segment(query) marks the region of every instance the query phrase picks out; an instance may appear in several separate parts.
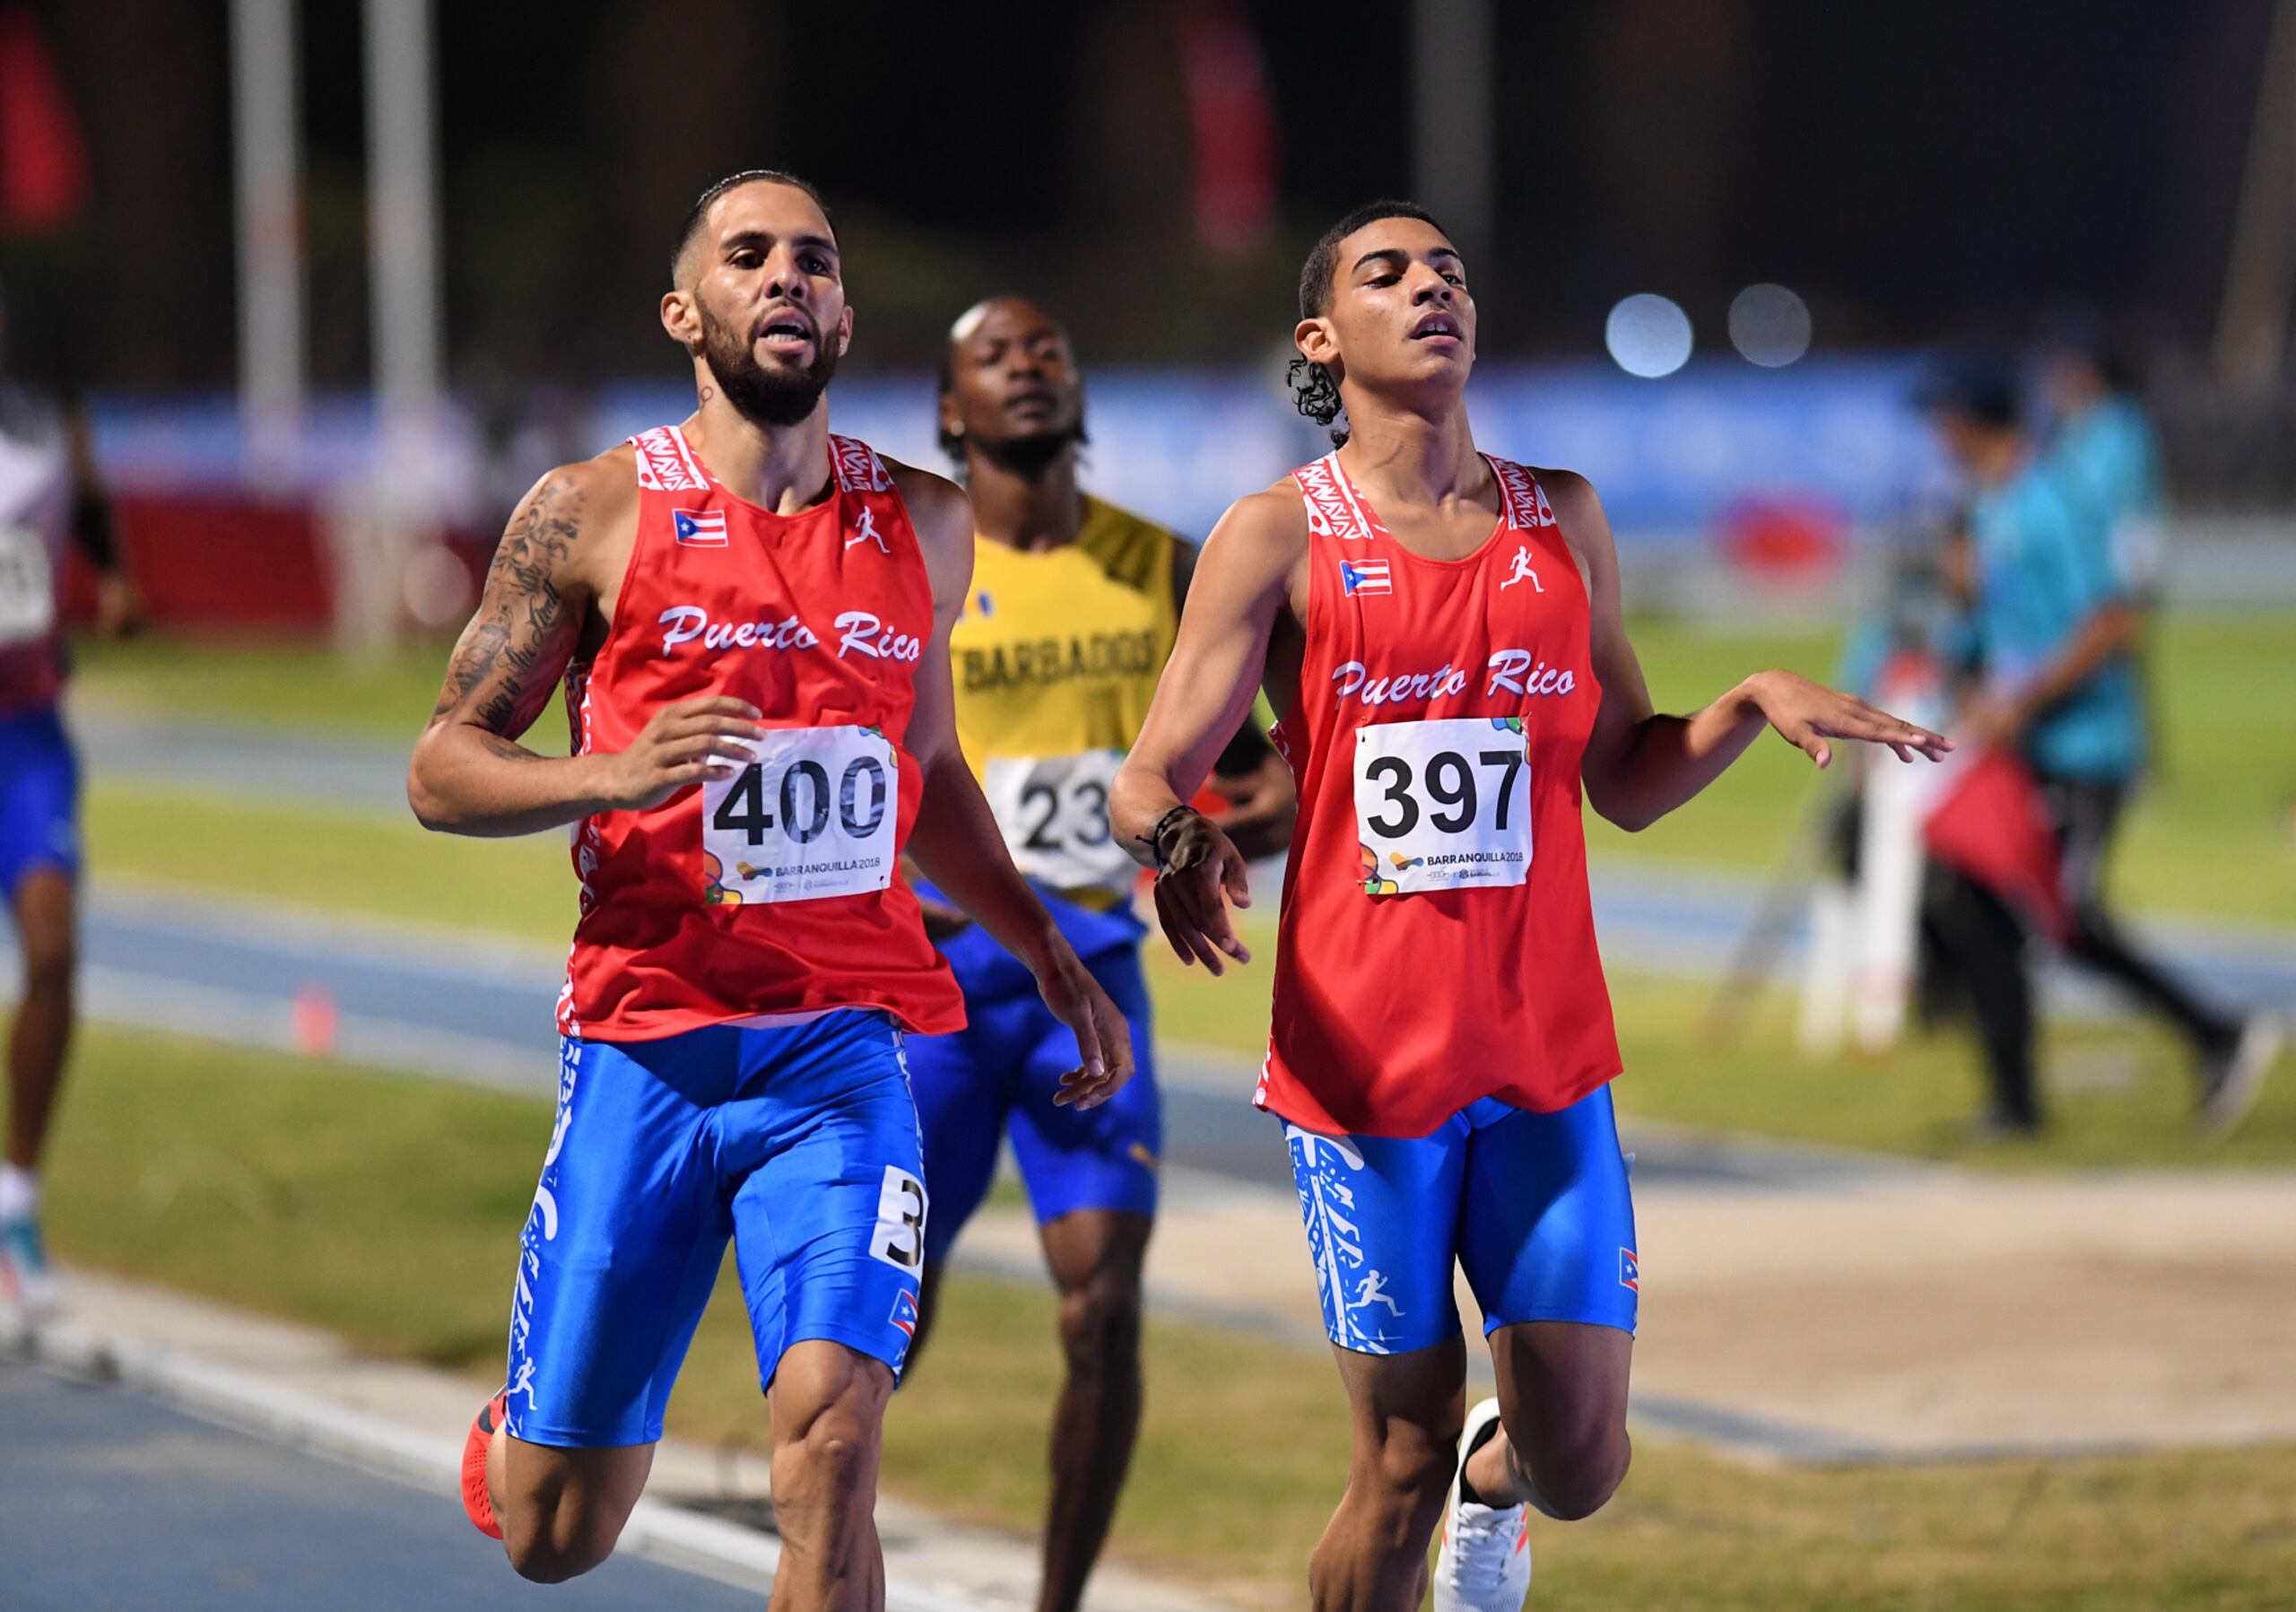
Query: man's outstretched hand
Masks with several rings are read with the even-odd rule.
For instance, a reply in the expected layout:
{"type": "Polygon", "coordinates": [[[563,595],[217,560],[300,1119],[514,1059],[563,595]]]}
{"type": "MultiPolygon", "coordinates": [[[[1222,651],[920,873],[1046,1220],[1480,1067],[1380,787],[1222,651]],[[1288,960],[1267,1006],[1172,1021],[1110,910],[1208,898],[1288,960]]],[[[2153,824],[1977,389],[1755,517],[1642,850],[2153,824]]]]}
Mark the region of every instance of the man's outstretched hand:
{"type": "Polygon", "coordinates": [[[1080,1058],[1079,1067],[1062,1076],[1054,1097],[1056,1106],[1096,1107],[1119,1091],[1134,1073],[1134,1055],[1127,1020],[1081,962],[1065,944],[1058,945],[1038,976],[1039,991],[1050,1011],[1075,1034],[1080,1058]]]}
{"type": "Polygon", "coordinates": [[[1832,757],[1831,740],[1853,740],[1886,745],[1909,762],[1917,753],[1935,762],[1954,748],[1952,740],[1879,710],[1856,697],[1825,687],[1788,671],[1774,670],[1756,675],[1744,684],[1744,698],[1785,739],[1808,754],[1820,769],[1827,768],[1832,757]]]}

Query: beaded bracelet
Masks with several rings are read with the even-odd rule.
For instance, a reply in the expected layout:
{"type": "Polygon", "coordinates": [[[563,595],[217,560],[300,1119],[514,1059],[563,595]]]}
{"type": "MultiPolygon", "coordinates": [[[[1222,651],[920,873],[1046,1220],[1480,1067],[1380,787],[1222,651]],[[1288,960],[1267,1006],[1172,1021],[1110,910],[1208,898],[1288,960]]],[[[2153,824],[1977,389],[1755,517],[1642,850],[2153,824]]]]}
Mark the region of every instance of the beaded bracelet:
{"type": "Polygon", "coordinates": [[[1201,815],[1192,806],[1183,803],[1177,804],[1160,817],[1147,836],[1143,837],[1143,841],[1152,851],[1155,863],[1156,871],[1160,876],[1169,870],[1170,864],[1161,845],[1161,835],[1176,817],[1201,815]]]}

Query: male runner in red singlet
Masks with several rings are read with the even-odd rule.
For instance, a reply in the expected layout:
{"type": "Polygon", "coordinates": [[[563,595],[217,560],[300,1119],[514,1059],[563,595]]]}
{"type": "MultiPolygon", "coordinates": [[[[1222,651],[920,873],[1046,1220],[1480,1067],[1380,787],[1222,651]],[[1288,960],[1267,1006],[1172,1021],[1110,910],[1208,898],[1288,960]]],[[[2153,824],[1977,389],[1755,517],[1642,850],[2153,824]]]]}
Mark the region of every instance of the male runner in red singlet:
{"type": "Polygon", "coordinates": [[[691,357],[700,405],[688,419],[544,477],[515,513],[411,769],[410,801],[428,826],[470,834],[514,834],[572,824],[582,908],[559,1015],[563,1050],[556,1123],[520,1248],[506,1386],[479,1415],[465,1456],[465,1504],[526,1578],[561,1581],[606,1557],[644,1484],[670,1389],[732,1238],[773,1422],[772,1480],[782,1547],[775,1608],[882,1608],[883,1562],[872,1519],[882,1416],[915,1330],[927,1203],[902,1033],[960,1029],[963,1003],[897,867],[902,851],[1029,969],[1081,1053],[1061,1097],[1088,1106],[1117,1091],[1132,1068],[1125,1023],[1015,870],[955,739],[947,642],[971,570],[973,522],[959,489],[830,432],[822,396],[852,332],[834,234],[817,194],[787,174],[751,170],[705,191],[680,238],[661,321],[691,357]],[[517,744],[564,675],[575,754],[545,760],[517,744]]]}
{"type": "Polygon", "coordinates": [[[1213,969],[1245,954],[1222,902],[1244,893],[1244,862],[1216,826],[1183,806],[1263,679],[1300,782],[1299,818],[1283,895],[1271,1050],[1256,1101],[1284,1120],[1326,1316],[1352,1409],[1355,1450],[1345,1495],[1309,1566],[1314,1607],[1387,1612],[1421,1604],[1428,1535],[1448,1507],[1433,1602],[1440,1612],[1515,1612],[1529,1584],[1525,1505],[1561,1520],[1587,1516],[1615,1491],[1630,1460],[1624,1416],[1639,1276],[1629,1191],[1606,1084],[1622,1067],[1590,915],[1579,795],[1620,825],[1638,829],[1694,797],[1770,726],[1826,765],[1833,739],[1865,739],[1936,757],[1944,739],[1787,672],[1761,672],[1689,718],[1655,715],[1623,627],[1613,540],[1591,486],[1570,472],[1532,470],[1476,452],[1463,400],[1477,327],[1463,262],[1432,219],[1410,204],[1379,203],[1344,217],[1315,247],[1300,283],[1300,407],[1326,423],[1346,412],[1341,450],[1232,507],[1208,539],[1151,717],[1116,780],[1113,825],[1159,868],[1158,911],[1174,945],[1213,969]],[[1457,1260],[1483,1307],[1500,1394],[1463,1415],[1465,1357],[1451,1288],[1457,1260]]]}

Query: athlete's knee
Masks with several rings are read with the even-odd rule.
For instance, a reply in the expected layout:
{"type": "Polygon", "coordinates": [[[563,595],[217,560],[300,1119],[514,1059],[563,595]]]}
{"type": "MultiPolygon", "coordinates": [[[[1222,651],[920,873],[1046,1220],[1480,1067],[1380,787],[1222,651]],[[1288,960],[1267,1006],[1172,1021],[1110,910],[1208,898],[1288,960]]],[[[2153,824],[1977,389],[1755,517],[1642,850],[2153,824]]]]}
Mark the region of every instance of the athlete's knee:
{"type": "Polygon", "coordinates": [[[27,990],[35,993],[68,991],[79,959],[75,934],[68,918],[49,921],[25,921],[19,925],[19,945],[27,990]]]}
{"type": "Polygon", "coordinates": [[[1568,1521],[1587,1518],[1607,1503],[1622,1484],[1631,1463],[1631,1442],[1622,1426],[1613,1425],[1588,1429],[1568,1437],[1535,1437],[1515,1443],[1517,1461],[1535,1489],[1538,1510],[1557,1520],[1568,1521]]]}
{"type": "Polygon", "coordinates": [[[1062,1294],[1059,1314],[1059,1334],[1070,1375],[1078,1377],[1109,1375],[1136,1371],[1142,1327],[1142,1299],[1137,1282],[1113,1275],[1098,1276],[1062,1294]]]}
{"type": "Polygon", "coordinates": [[[812,1350],[796,1372],[787,1358],[776,1385],[774,1476],[777,1490],[787,1485],[820,1497],[848,1496],[874,1482],[884,1407],[892,1385],[889,1368],[839,1345],[812,1350]]]}
{"type": "Polygon", "coordinates": [[[511,1507],[502,1520],[505,1545],[512,1567],[521,1577],[538,1583],[559,1583],[589,1572],[608,1559],[617,1542],[623,1518],[599,1505],[563,1502],[554,1506],[511,1507]]]}

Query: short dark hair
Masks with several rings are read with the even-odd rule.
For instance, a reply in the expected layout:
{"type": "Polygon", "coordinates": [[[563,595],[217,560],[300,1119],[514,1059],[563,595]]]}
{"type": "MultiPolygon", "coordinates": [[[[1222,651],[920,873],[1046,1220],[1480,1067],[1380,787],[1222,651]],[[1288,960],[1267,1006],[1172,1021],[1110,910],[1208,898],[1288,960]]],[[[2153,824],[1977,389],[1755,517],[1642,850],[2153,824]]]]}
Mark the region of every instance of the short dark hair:
{"type": "Polygon", "coordinates": [[[1982,427],[1996,431],[2018,430],[2023,423],[2023,408],[2015,369],[2005,354],[1989,346],[1966,346],[1934,355],[1918,374],[1910,397],[1915,406],[1927,413],[1958,414],[1982,427]]]}
{"type": "Polygon", "coordinates": [[[1338,249],[1344,239],[1370,223],[1396,216],[1422,221],[1448,234],[1430,212],[1412,201],[1383,198],[1352,209],[1322,234],[1309,251],[1301,271],[1299,286],[1299,308],[1300,319],[1317,318],[1329,310],[1333,299],[1338,249]]]}
{"type": "MultiPolygon", "coordinates": [[[[1368,203],[1352,209],[1324,232],[1312,247],[1303,265],[1299,283],[1299,317],[1302,321],[1327,313],[1333,302],[1339,246],[1345,239],[1369,224],[1388,218],[1402,217],[1421,221],[1448,235],[1428,210],[1411,201],[1388,198],[1368,203]]],[[[1291,360],[1286,373],[1300,414],[1329,429],[1334,446],[1344,446],[1350,433],[1345,427],[1333,425],[1344,411],[1335,379],[1324,366],[1299,356],[1291,360]]]]}
{"type": "Polygon", "coordinates": [[[834,227],[829,206],[820,191],[807,180],[786,170],[761,168],[736,171],[717,180],[701,192],[688,213],[677,236],[671,259],[671,280],[674,288],[685,252],[700,231],[708,211],[715,202],[732,190],[754,182],[771,182],[799,189],[810,198],[834,227]]]}

